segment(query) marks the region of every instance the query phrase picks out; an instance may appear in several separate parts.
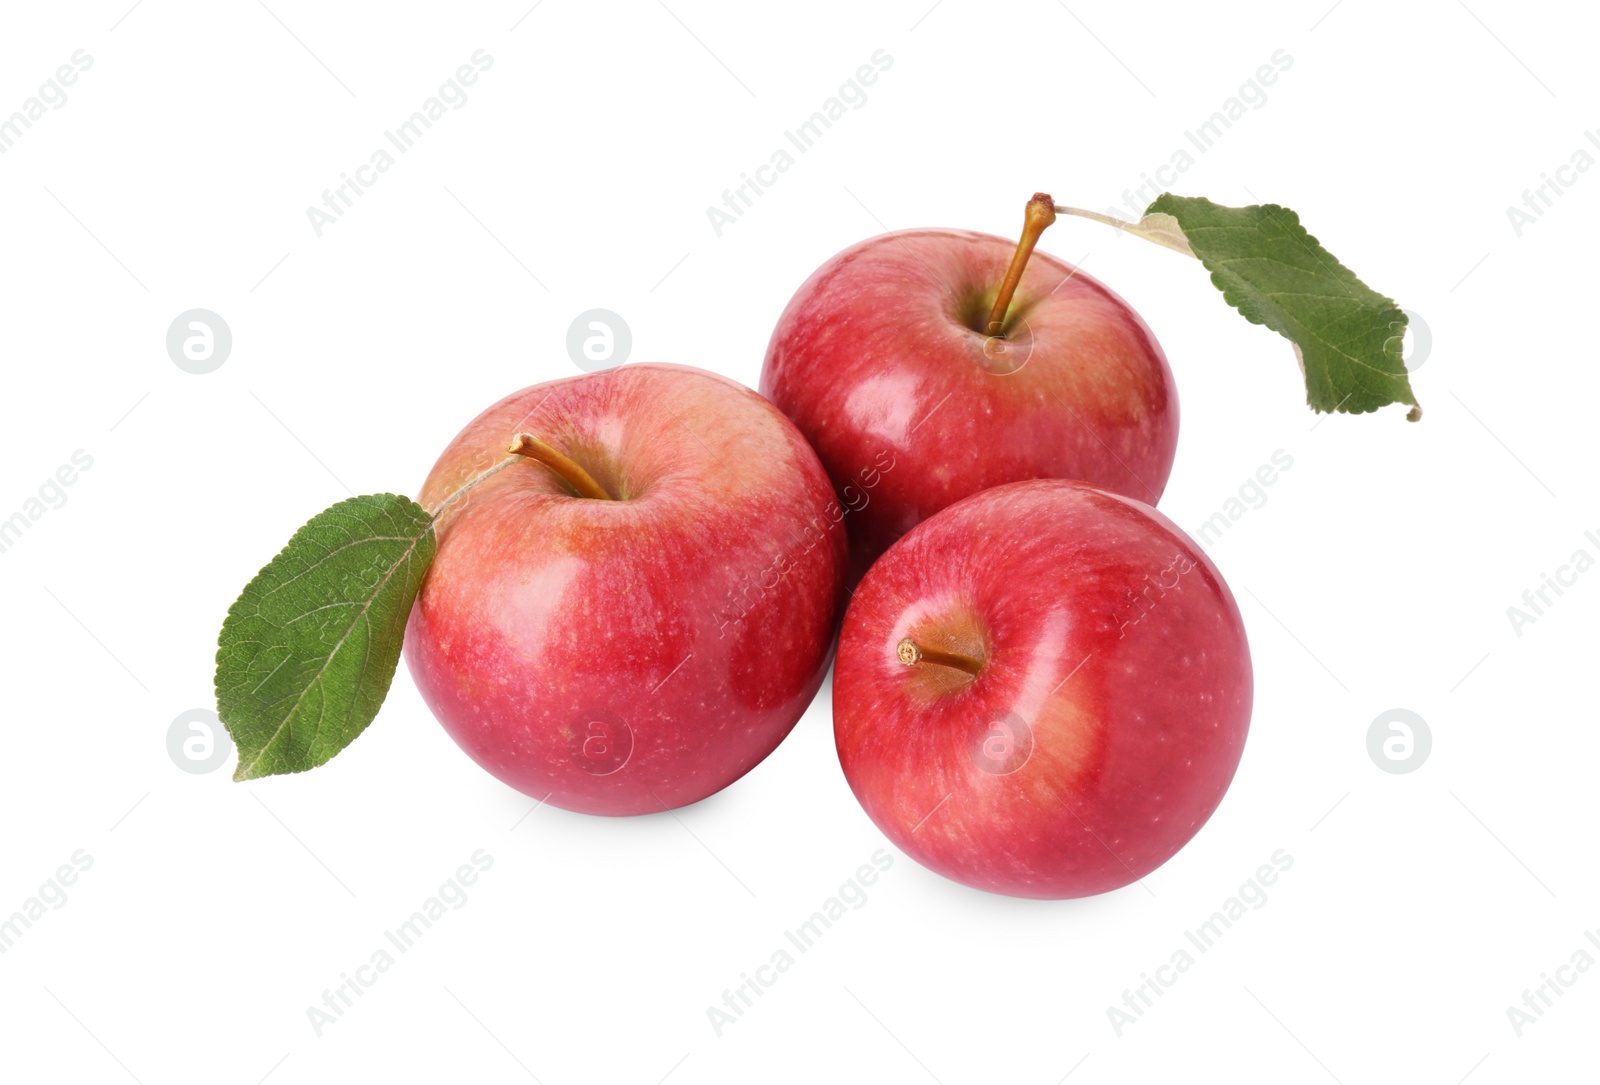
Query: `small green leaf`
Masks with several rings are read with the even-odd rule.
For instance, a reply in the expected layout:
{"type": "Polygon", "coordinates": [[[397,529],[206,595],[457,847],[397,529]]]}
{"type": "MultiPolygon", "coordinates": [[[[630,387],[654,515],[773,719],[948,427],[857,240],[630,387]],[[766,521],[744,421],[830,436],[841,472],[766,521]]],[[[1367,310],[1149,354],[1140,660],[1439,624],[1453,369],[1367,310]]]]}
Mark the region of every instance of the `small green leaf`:
{"type": "MultiPolygon", "coordinates": [[[[1394,301],[1367,287],[1304,229],[1294,211],[1272,204],[1230,209],[1208,200],[1164,194],[1151,203],[1140,226],[1159,224],[1165,230],[1174,219],[1191,251],[1211,273],[1212,282],[1245,318],[1276,331],[1293,342],[1305,377],[1308,404],[1318,412],[1367,413],[1394,402],[1417,406],[1400,350],[1407,318],[1394,301]]],[[[1407,417],[1420,418],[1418,408],[1407,417]]]]}
{"type": "Polygon", "coordinates": [[[355,739],[374,718],[392,682],[410,610],[436,549],[431,515],[407,497],[384,494],[355,497],[334,505],[311,519],[246,587],[230,609],[220,633],[215,681],[219,714],[240,753],[235,781],[308,770],[324,763],[355,739]]]}

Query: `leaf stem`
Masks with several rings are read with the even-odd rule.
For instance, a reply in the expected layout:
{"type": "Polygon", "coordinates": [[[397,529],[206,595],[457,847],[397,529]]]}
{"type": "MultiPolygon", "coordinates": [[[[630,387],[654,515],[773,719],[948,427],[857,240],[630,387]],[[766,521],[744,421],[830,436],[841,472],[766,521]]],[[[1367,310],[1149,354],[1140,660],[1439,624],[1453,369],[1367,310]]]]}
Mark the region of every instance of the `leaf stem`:
{"type": "Polygon", "coordinates": [[[1058,214],[1084,218],[1104,224],[1145,239],[1191,257],[1196,256],[1176,220],[1173,216],[1161,213],[1148,214],[1136,223],[1086,210],[1054,204],[1053,210],[1058,214]]]}
{"type": "Polygon", "coordinates": [[[454,502],[488,478],[514,463],[521,462],[521,456],[509,455],[502,460],[474,476],[448,495],[432,509],[430,514],[434,521],[438,521],[444,513],[454,502]]]}
{"type": "Polygon", "coordinates": [[[1011,302],[1032,252],[1045,229],[1055,221],[1056,210],[1052,197],[1044,193],[1035,193],[1026,205],[1024,226],[1005,277],[997,295],[987,323],[987,335],[1003,338],[1004,321],[1011,302]]]}
{"type": "Polygon", "coordinates": [[[530,459],[545,465],[565,481],[580,497],[609,500],[613,497],[583,468],[574,461],[531,434],[519,433],[512,440],[505,458],[475,475],[449,494],[431,510],[432,519],[437,522],[450,506],[485,480],[509,466],[530,459]]]}

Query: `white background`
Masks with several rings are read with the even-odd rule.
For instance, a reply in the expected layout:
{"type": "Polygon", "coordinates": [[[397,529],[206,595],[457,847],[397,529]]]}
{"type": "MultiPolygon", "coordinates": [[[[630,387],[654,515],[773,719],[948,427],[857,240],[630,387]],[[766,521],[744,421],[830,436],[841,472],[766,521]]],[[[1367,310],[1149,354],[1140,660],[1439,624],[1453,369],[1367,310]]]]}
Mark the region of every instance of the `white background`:
{"type": "Polygon", "coordinates": [[[1600,968],[1585,974],[1519,1038],[1505,1012],[1600,929],[1594,841],[1596,571],[1516,634],[1506,613],[1600,528],[1593,480],[1595,171],[1517,237],[1505,211],[1578,149],[1595,116],[1594,31],[1570,5],[1340,2],[1132,6],[1098,0],[764,5],[699,0],[369,5],[119,2],[6,7],[0,21],[0,116],[18,107],[79,48],[94,64],[0,159],[5,392],[0,519],[16,511],[79,448],[94,464],[0,561],[6,740],[0,764],[0,916],[22,905],[79,848],[94,864],[0,959],[0,1075],[17,1080],[200,1082],[426,1080],[612,1082],[1156,1080],[1506,1082],[1591,1075],[1600,968]],[[885,842],[852,799],[833,756],[827,688],[779,751],[735,787],[679,814],[610,821],[539,808],[473,766],[431,719],[403,666],[378,721],[320,771],[241,785],[174,767],[165,734],[179,712],[211,706],[214,639],[229,602],[302,521],[350,492],[413,492],[457,428],[509,390],[575,372],[564,339],[576,313],[605,306],[631,325],[634,359],[689,362],[755,385],[769,331],[795,286],[833,252],[886,228],[953,226],[1013,235],[1030,192],[1102,211],[1161,164],[1279,48],[1294,65],[1173,187],[1225,203],[1283,202],[1346,264],[1426,321],[1433,342],[1413,380],[1427,415],[1312,416],[1287,342],[1231,313],[1196,263],[1085,221],[1061,220],[1042,244],[1116,288],[1155,328],[1178,379],[1184,421],[1163,510],[1193,532],[1280,448],[1294,464],[1212,549],[1247,619],[1258,684],[1251,736],[1233,790],[1194,842],[1140,885],[1077,903],[1004,900],[943,881],[900,854],[869,895],[719,1038],[706,1013],[885,842]],[[306,1013],[479,848],[495,861],[470,894],[319,1039],[306,1013]],[[454,109],[319,239],[305,214],[479,48],[494,64],[454,109]],[[893,67],[743,218],[716,237],[705,213],[880,48],[893,67]],[[1294,864],[1249,914],[1120,1037],[1106,1014],[1280,848],[1294,864]],[[232,327],[233,352],[214,374],[183,373],[163,345],[176,314],[211,308],[232,327]],[[1366,751],[1368,725],[1394,707],[1422,714],[1434,749],[1414,774],[1380,772],[1366,751]]]}

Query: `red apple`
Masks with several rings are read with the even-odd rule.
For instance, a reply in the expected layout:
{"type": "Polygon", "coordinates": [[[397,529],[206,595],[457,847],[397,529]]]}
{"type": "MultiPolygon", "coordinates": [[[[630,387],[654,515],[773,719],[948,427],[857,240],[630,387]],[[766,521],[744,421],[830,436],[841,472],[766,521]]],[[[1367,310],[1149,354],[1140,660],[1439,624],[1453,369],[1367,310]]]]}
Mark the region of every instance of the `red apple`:
{"type": "Polygon", "coordinates": [[[509,463],[461,493],[438,518],[438,550],[410,617],[404,644],[408,669],[447,733],[478,763],[511,787],[569,810],[612,815],[648,813],[692,803],[728,786],[772,752],[814,698],[828,664],[845,566],[844,529],[826,475],[798,430],[758,394],[719,376],[686,367],[638,364],[531,387],[505,398],[472,421],[443,452],[421,491],[420,503],[432,509],[494,464],[509,463]],[[518,450],[531,459],[506,456],[518,434],[518,450]]]}
{"type": "Polygon", "coordinates": [[[849,248],[820,267],[793,296],[772,334],[760,382],[761,391],[794,421],[816,450],[849,514],[852,584],[892,542],[924,519],[963,497],[1005,483],[1035,478],[1078,478],[1155,505],[1173,463],[1178,431],[1177,394],[1163,352],[1142,319],[1112,291],[1068,263],[1031,249],[1039,233],[1054,217],[1053,204],[1041,193],[1031,203],[1021,246],[991,235],[946,229],[920,229],[881,235],[849,248]]]}
{"type": "Polygon", "coordinates": [[[1235,601],[1214,565],[1169,519],[1140,502],[1077,482],[1041,480],[1006,485],[963,500],[910,531],[871,568],[851,600],[839,639],[833,684],[835,733],[843,773],[870,817],[905,853],[944,876],[987,891],[1034,898],[1067,898],[1106,892],[1142,878],[1178,852],[1215,810],[1239,765],[1251,710],[1252,672],[1244,628],[1235,601]]]}

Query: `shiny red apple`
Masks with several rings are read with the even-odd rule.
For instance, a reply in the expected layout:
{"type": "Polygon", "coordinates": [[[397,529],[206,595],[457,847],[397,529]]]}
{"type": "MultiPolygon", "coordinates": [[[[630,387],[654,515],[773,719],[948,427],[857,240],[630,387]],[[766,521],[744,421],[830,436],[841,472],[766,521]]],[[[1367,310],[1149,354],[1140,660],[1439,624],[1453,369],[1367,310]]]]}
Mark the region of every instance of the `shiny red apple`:
{"type": "Polygon", "coordinates": [[[438,550],[411,614],[404,644],[408,666],[428,705],[455,741],[493,776],[529,795],[570,810],[611,815],[641,814],[690,804],[728,786],[773,751],[809,705],[827,668],[845,567],[845,534],[826,474],[795,426],[755,392],[708,372],[668,365],[630,365],[527,388],[485,410],[454,439],[433,468],[418,500],[438,513],[438,550]]]}
{"type": "Polygon", "coordinates": [[[869,571],[850,602],[838,645],[833,687],[835,734],[843,773],[871,819],[908,855],[946,877],[988,891],[1024,897],[1068,898],[1110,891],[1148,875],[1190,840],[1215,810],[1237,769],[1251,716],[1252,672],[1245,632],[1235,601],[1214,565],[1169,519],[1140,502],[1077,482],[1041,479],[987,490],[934,515],[897,542],[869,571]]]}
{"type": "Polygon", "coordinates": [[[897,537],[956,500],[1000,484],[1034,478],[1078,478],[1155,505],[1172,467],[1178,432],[1178,403],[1172,375],[1153,333],[1127,304],[1103,285],[1065,261],[1032,250],[1038,234],[1054,217],[1053,204],[1042,193],[1031,200],[1021,246],[996,236],[949,229],[920,229],[887,234],[857,244],[825,263],[797,290],[772,333],[759,389],[793,420],[816,449],[848,514],[852,584],[897,537]]]}

